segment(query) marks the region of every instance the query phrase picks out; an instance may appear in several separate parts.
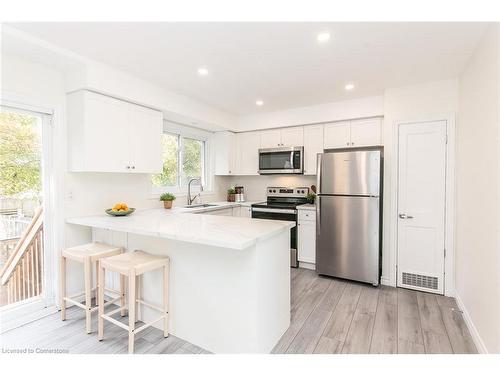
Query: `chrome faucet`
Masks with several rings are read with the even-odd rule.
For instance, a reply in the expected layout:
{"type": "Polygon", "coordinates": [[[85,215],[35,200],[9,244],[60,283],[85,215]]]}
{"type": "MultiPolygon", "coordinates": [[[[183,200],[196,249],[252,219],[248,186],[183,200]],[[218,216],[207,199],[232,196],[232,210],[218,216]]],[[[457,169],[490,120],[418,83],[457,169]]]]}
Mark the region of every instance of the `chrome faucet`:
{"type": "Polygon", "coordinates": [[[201,178],[193,178],[189,180],[188,185],[187,204],[187,205],[191,205],[198,196],[201,196],[201,192],[203,191],[203,186],[201,180],[201,178]],[[198,181],[200,186],[200,192],[192,198],[191,197],[191,183],[194,181],[198,181]]]}

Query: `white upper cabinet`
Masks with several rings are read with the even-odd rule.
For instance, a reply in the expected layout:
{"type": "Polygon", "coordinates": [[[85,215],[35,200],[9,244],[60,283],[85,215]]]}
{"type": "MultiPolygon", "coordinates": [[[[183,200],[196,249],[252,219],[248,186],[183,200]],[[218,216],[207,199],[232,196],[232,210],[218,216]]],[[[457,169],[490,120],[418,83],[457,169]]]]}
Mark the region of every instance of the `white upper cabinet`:
{"type": "Polygon", "coordinates": [[[236,174],[236,134],[232,132],[225,131],[214,133],[215,166],[215,175],[232,175],[236,174]]]}
{"type": "Polygon", "coordinates": [[[381,126],[382,120],[379,118],[369,119],[348,121],[326,124],[324,131],[324,149],[336,148],[359,147],[381,145],[381,126]]]}
{"type": "Polygon", "coordinates": [[[260,147],[263,148],[271,148],[280,147],[281,145],[281,130],[277,129],[273,130],[269,130],[261,131],[260,134],[260,147]]]}
{"type": "Polygon", "coordinates": [[[161,112],[85,90],[81,90],[69,94],[67,103],[69,170],[75,172],[79,171],[92,172],[157,173],[162,172],[162,161],[161,138],[163,123],[163,116],[161,112]]]}
{"type": "Polygon", "coordinates": [[[381,145],[381,124],[382,120],[379,118],[372,119],[360,120],[351,121],[351,145],[349,146],[357,147],[381,145]]]}
{"type": "Polygon", "coordinates": [[[129,109],[130,159],[131,172],[140,173],[161,173],[163,168],[161,139],[161,135],[163,128],[163,117],[162,113],[151,109],[136,105],[131,105],[129,109]]]}
{"type": "Polygon", "coordinates": [[[323,133],[324,129],[323,125],[313,125],[309,126],[304,126],[304,174],[309,175],[316,175],[316,166],[317,154],[323,152],[323,133]]]}
{"type": "Polygon", "coordinates": [[[350,143],[350,124],[349,120],[344,122],[339,122],[327,124],[324,125],[324,149],[337,148],[349,147],[350,143]]]}
{"type": "Polygon", "coordinates": [[[304,146],[304,127],[300,127],[287,128],[281,129],[281,146],[304,146]]]}
{"type": "Polygon", "coordinates": [[[260,132],[260,142],[261,148],[272,148],[290,146],[304,146],[304,127],[297,127],[278,129],[266,130],[260,132]]]}
{"type": "Polygon", "coordinates": [[[244,133],[238,133],[236,136],[237,157],[236,174],[241,175],[258,175],[258,151],[260,147],[260,132],[246,132],[244,133]]]}

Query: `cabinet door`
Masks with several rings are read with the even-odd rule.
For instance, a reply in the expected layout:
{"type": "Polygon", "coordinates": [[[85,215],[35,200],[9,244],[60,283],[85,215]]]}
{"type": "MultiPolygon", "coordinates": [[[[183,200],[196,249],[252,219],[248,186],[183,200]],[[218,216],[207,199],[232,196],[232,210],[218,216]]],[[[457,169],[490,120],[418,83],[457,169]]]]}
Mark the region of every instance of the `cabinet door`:
{"type": "Polygon", "coordinates": [[[119,100],[91,92],[85,92],[82,97],[83,102],[84,130],[84,139],[79,141],[84,143],[83,154],[79,156],[84,158],[83,170],[99,172],[128,172],[130,165],[130,123],[128,109],[129,104],[119,100]]]}
{"type": "Polygon", "coordinates": [[[258,150],[260,147],[260,132],[248,132],[246,133],[237,133],[237,174],[242,175],[258,175],[258,150]]]}
{"type": "Polygon", "coordinates": [[[162,155],[161,136],[163,128],[163,116],[161,112],[135,105],[130,105],[129,109],[130,135],[130,162],[131,172],[140,173],[161,173],[163,166],[162,155]]]}
{"type": "Polygon", "coordinates": [[[251,207],[247,206],[240,206],[240,217],[252,218],[251,217],[251,207]]]}
{"type": "Polygon", "coordinates": [[[381,119],[377,118],[375,119],[359,120],[351,121],[351,146],[358,147],[366,146],[381,145],[381,119]]]}
{"type": "Polygon", "coordinates": [[[236,137],[233,132],[215,132],[214,139],[215,165],[215,175],[230,175],[235,174],[235,163],[236,137]]]}
{"type": "Polygon", "coordinates": [[[300,127],[287,128],[281,129],[281,146],[304,146],[304,127],[300,127]]]}
{"type": "Polygon", "coordinates": [[[273,148],[280,147],[281,145],[281,132],[278,128],[273,130],[269,130],[261,131],[260,134],[260,148],[273,148]]]}
{"type": "Polygon", "coordinates": [[[315,225],[315,221],[299,221],[298,226],[298,260],[302,262],[315,263],[316,240],[315,225]]]}
{"type": "Polygon", "coordinates": [[[347,120],[346,122],[341,122],[326,124],[324,127],[324,149],[350,147],[350,124],[347,120]]]}
{"type": "Polygon", "coordinates": [[[323,152],[323,125],[314,125],[310,126],[304,126],[304,175],[316,175],[317,154],[323,152]]]}

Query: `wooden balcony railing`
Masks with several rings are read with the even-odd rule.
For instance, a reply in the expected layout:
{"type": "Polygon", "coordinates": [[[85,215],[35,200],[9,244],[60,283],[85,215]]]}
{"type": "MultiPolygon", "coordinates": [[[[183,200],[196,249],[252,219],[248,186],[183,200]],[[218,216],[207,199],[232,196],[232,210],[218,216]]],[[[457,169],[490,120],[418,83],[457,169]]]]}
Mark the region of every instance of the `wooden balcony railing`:
{"type": "Polygon", "coordinates": [[[2,297],[0,301],[0,306],[17,302],[41,295],[43,288],[43,261],[44,257],[43,250],[43,218],[41,207],[35,214],[31,222],[21,236],[15,247],[0,272],[0,278],[2,297]]]}

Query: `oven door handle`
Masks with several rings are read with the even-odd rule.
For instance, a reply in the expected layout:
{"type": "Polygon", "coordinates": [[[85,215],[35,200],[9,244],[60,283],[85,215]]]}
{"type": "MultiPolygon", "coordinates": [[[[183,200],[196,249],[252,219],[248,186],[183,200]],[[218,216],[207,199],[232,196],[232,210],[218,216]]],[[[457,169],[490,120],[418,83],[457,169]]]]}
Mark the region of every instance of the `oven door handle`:
{"type": "Polygon", "coordinates": [[[257,212],[277,213],[288,214],[296,214],[297,212],[296,210],[290,209],[282,209],[266,208],[262,208],[252,207],[252,211],[257,212]]]}

